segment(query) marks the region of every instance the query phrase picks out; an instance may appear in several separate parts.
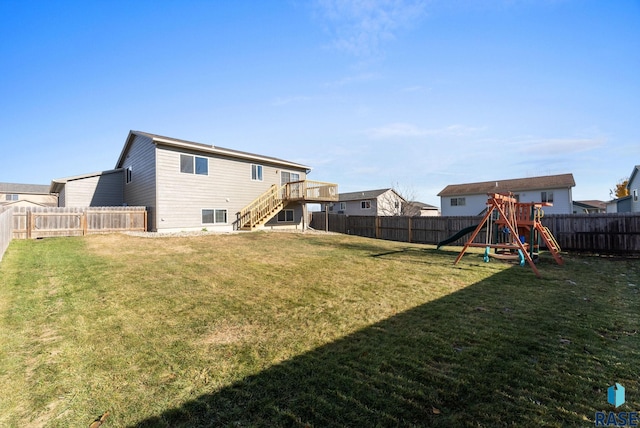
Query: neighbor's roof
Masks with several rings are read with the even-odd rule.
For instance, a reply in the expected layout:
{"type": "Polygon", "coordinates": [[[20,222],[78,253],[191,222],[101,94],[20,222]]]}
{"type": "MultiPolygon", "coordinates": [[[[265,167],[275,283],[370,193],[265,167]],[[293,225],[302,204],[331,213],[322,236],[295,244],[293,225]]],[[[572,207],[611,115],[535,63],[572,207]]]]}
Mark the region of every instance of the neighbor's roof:
{"type": "Polygon", "coordinates": [[[409,201],[408,204],[415,207],[420,209],[431,210],[438,210],[439,208],[435,206],[417,201],[409,201]]]}
{"type": "Polygon", "coordinates": [[[607,203],[603,201],[599,200],[582,200],[580,201],[573,201],[574,204],[587,208],[607,209],[606,208],[607,203]]]}
{"type": "Polygon", "coordinates": [[[575,181],[572,173],[567,174],[553,175],[525,178],[482,182],[451,185],[446,186],[437,196],[471,195],[476,194],[506,192],[514,192],[528,190],[569,188],[575,186],[575,181]]]}
{"type": "Polygon", "coordinates": [[[32,184],[10,183],[0,183],[0,193],[32,194],[49,194],[49,185],[32,184]]]}
{"type": "Polygon", "coordinates": [[[62,178],[52,180],[48,190],[52,193],[59,193],[64,185],[69,181],[71,181],[83,179],[115,173],[121,172],[124,169],[120,168],[116,169],[96,172],[79,175],[62,178]]]}
{"type": "MultiPolygon", "coordinates": [[[[374,199],[383,194],[389,191],[394,189],[388,188],[383,189],[371,190],[345,193],[339,193],[339,201],[342,202],[360,200],[370,199],[374,199]]],[[[400,195],[397,196],[401,197],[400,195]]]]}
{"type": "Polygon", "coordinates": [[[211,154],[236,158],[270,163],[298,169],[311,170],[309,166],[296,163],[277,158],[244,152],[195,142],[157,135],[140,131],[130,131],[115,168],[120,168],[124,166],[123,163],[127,152],[135,135],[149,138],[156,144],[172,146],[201,152],[211,154]]]}

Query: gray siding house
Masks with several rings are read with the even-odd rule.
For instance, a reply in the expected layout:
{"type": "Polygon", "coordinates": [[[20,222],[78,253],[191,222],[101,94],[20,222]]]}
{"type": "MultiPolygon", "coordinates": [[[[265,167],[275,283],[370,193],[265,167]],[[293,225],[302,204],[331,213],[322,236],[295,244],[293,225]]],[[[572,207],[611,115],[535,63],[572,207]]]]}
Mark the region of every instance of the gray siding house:
{"type": "Polygon", "coordinates": [[[446,186],[438,195],[441,199],[441,208],[442,216],[476,216],[484,213],[489,193],[500,193],[513,192],[518,202],[551,202],[553,206],[545,207],[544,211],[548,214],[569,214],[573,212],[572,188],[576,185],[572,174],[553,175],[514,179],[450,185],[446,186]]]}
{"type": "Polygon", "coordinates": [[[391,216],[403,214],[403,206],[408,202],[394,190],[390,188],[382,189],[352,192],[339,194],[338,202],[329,207],[329,212],[339,214],[365,216],[391,216]]]}
{"type": "Polygon", "coordinates": [[[337,199],[337,186],[329,183],[320,183],[310,186],[307,177],[310,167],[290,161],[137,131],[130,131],[113,170],[52,181],[51,188],[60,195],[60,206],[77,206],[118,205],[145,206],[148,211],[148,229],[152,231],[169,232],[207,229],[221,231],[260,227],[275,228],[296,228],[305,226],[306,202],[337,199]],[[271,191],[271,197],[262,196],[271,191]]]}
{"type": "Polygon", "coordinates": [[[607,212],[619,213],[640,212],[640,165],[635,165],[630,176],[627,184],[628,196],[615,199],[609,202],[607,206],[607,212]]]}

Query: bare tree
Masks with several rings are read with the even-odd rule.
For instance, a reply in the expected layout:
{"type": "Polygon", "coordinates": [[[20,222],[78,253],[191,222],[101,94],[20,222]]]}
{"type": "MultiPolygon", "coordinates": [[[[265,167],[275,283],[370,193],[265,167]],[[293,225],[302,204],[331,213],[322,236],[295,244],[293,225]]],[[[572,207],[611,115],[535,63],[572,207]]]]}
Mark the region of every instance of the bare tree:
{"type": "Polygon", "coordinates": [[[391,188],[378,199],[378,211],[385,216],[414,216],[419,214],[420,209],[410,203],[415,200],[415,191],[409,186],[402,186],[396,182],[391,188]]]}

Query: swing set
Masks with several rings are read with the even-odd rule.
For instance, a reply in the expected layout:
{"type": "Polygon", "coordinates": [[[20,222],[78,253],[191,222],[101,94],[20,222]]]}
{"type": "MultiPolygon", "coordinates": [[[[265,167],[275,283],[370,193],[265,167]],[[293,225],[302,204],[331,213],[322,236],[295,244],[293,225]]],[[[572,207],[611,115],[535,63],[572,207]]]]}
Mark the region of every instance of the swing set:
{"type": "Polygon", "coordinates": [[[543,216],[542,207],[553,205],[549,203],[539,203],[535,202],[521,203],[514,198],[512,193],[488,193],[487,212],[472,234],[455,260],[454,265],[459,262],[469,247],[478,247],[485,248],[484,261],[488,262],[491,257],[506,260],[517,260],[522,267],[527,262],[538,278],[540,274],[535,264],[539,254],[541,241],[544,241],[546,247],[559,265],[563,264],[559,245],[549,229],[540,223],[543,216]],[[473,242],[480,231],[486,227],[486,243],[473,242]]]}

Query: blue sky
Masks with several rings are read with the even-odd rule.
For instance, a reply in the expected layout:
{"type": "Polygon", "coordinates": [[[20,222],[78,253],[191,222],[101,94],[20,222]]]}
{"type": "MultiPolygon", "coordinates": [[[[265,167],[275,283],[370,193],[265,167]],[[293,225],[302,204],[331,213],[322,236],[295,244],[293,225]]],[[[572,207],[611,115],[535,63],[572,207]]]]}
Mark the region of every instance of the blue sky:
{"type": "Polygon", "coordinates": [[[402,191],[420,201],[440,206],[437,193],[449,184],[567,173],[575,176],[574,199],[609,199],[609,190],[640,161],[640,1],[543,0],[319,1],[44,1],[0,0],[0,182],[49,183],[51,179],[113,168],[130,129],[297,161],[313,167],[310,179],[339,183],[342,192],[397,186],[402,191]]]}

